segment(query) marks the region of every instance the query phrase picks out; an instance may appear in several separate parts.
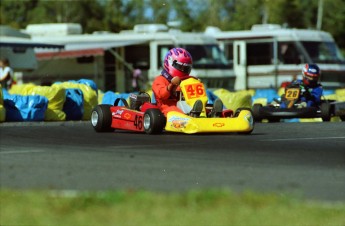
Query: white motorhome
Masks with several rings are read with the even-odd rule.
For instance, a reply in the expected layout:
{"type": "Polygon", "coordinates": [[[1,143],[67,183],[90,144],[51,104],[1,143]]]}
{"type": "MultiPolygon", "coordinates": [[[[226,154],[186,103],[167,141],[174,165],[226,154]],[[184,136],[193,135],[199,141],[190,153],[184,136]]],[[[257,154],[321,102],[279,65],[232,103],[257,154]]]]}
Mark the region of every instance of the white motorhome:
{"type": "Polygon", "coordinates": [[[22,76],[24,72],[35,70],[37,67],[37,61],[34,50],[36,48],[47,48],[60,49],[64,47],[61,45],[54,45],[45,43],[41,43],[35,42],[31,40],[29,35],[23,33],[16,29],[6,26],[0,25],[0,57],[5,58],[9,60],[10,66],[14,72],[14,76],[17,80],[18,83],[22,82],[22,76]]]}
{"type": "Polygon", "coordinates": [[[130,90],[132,73],[133,69],[141,69],[144,78],[150,83],[161,72],[163,59],[169,49],[177,46],[185,48],[190,52],[193,58],[193,69],[191,74],[202,79],[208,87],[220,87],[233,89],[235,80],[234,72],[231,69],[215,38],[201,33],[189,33],[169,30],[166,25],[158,24],[152,25],[136,25],[133,30],[127,30],[119,33],[99,32],[92,34],[76,34],[78,29],[75,24],[69,24],[75,29],[69,29],[67,23],[65,29],[59,24],[60,33],[49,33],[50,28],[53,31],[56,24],[42,24],[38,25],[30,25],[26,28],[26,32],[30,34],[33,40],[65,45],[65,50],[58,52],[50,52],[42,51],[37,54],[39,61],[39,65],[38,69],[28,76],[36,80],[49,78],[53,81],[56,80],[86,78],[94,79],[102,90],[114,90],[121,92],[130,90]],[[73,30],[73,34],[69,34],[69,30],[73,30]],[[45,33],[39,30],[45,29],[45,33]]]}
{"type": "Polygon", "coordinates": [[[302,66],[306,63],[317,63],[322,71],[321,82],[324,87],[332,89],[333,88],[345,87],[345,61],[332,37],[329,33],[322,31],[302,29],[294,29],[282,28],[281,26],[272,24],[263,24],[261,25],[254,25],[251,30],[239,31],[221,31],[213,26],[206,29],[205,33],[211,35],[217,39],[227,58],[233,66],[233,70],[236,75],[235,90],[254,88],[278,88],[283,82],[290,81],[297,76],[300,78],[302,66]]]}

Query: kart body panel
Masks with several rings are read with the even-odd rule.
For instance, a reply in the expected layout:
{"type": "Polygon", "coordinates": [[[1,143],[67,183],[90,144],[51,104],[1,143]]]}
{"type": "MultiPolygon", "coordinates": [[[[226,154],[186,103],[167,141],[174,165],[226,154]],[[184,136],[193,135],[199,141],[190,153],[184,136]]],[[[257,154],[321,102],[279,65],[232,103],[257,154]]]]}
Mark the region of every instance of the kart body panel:
{"type": "Polygon", "coordinates": [[[189,134],[198,133],[215,133],[238,132],[251,132],[254,127],[254,123],[252,115],[249,110],[242,110],[237,117],[221,118],[206,118],[204,117],[196,118],[177,112],[169,112],[167,116],[167,123],[165,127],[165,131],[185,133],[189,134]]]}

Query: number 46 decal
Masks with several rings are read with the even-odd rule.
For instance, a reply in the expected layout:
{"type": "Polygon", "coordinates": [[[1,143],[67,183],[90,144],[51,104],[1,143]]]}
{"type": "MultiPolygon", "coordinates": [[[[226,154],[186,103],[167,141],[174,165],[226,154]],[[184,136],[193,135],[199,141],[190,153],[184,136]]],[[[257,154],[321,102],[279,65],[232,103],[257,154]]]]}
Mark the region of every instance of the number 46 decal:
{"type": "Polygon", "coordinates": [[[185,89],[187,94],[188,99],[197,98],[204,96],[205,96],[205,90],[203,84],[199,83],[195,83],[197,84],[191,84],[185,85],[185,89]]]}

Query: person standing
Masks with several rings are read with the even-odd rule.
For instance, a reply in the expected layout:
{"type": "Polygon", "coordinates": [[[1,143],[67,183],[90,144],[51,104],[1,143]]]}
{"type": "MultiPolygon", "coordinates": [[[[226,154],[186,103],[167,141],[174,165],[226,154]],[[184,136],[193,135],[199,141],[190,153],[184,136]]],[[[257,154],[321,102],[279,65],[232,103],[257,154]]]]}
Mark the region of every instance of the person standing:
{"type": "Polygon", "coordinates": [[[6,89],[10,89],[13,83],[13,71],[9,64],[9,60],[6,58],[4,58],[0,60],[0,82],[2,87],[6,89]]]}

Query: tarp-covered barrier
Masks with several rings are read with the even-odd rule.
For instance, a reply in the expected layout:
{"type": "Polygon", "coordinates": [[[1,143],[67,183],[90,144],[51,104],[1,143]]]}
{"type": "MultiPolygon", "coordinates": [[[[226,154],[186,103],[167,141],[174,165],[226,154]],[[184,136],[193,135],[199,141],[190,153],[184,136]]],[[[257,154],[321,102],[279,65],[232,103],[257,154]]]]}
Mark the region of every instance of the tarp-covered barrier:
{"type": "Polygon", "coordinates": [[[151,103],[156,104],[156,99],[154,94],[152,90],[149,90],[145,92],[148,93],[151,99],[151,103]]]}
{"type": "MultiPolygon", "coordinates": [[[[129,94],[127,93],[116,93],[112,91],[107,91],[104,95],[102,100],[102,104],[108,104],[113,105],[116,99],[118,98],[122,98],[126,100],[129,104],[129,94]]],[[[122,101],[121,100],[118,104],[118,106],[124,106],[122,101]]]]}
{"type": "Polygon", "coordinates": [[[10,94],[7,92],[3,92],[4,96],[4,106],[6,109],[6,121],[44,121],[48,104],[48,100],[46,97],[38,95],[22,95],[10,94]]]}
{"type": "Polygon", "coordinates": [[[97,100],[98,98],[98,103],[102,103],[103,98],[104,94],[105,93],[101,90],[98,90],[98,95],[96,96],[98,96],[97,100]]]}
{"type": "Polygon", "coordinates": [[[23,85],[14,85],[9,91],[10,94],[25,95],[38,95],[46,97],[48,100],[48,107],[46,111],[45,117],[44,121],[62,121],[66,120],[66,115],[63,111],[63,107],[65,100],[66,96],[64,87],[46,86],[36,86],[32,84],[25,84],[23,85]]]}
{"type": "Polygon", "coordinates": [[[4,107],[3,94],[3,90],[1,86],[1,83],[0,85],[0,122],[4,122],[6,118],[6,108],[4,107]]]}
{"type": "Polygon", "coordinates": [[[345,88],[341,89],[337,89],[335,92],[339,99],[339,100],[344,101],[345,101],[345,88]]]}
{"type": "Polygon", "coordinates": [[[206,92],[208,100],[207,104],[213,104],[213,103],[218,97],[212,92],[214,91],[212,91],[208,89],[207,88],[206,92]]]}
{"type": "Polygon", "coordinates": [[[72,82],[76,82],[76,83],[88,85],[90,87],[96,92],[98,91],[97,85],[96,84],[93,80],[87,79],[81,79],[77,81],[69,81],[72,82]]]}
{"type": "Polygon", "coordinates": [[[80,120],[83,118],[84,108],[84,102],[83,93],[80,89],[76,89],[70,88],[71,89],[66,89],[66,98],[65,102],[63,106],[63,111],[65,112],[66,116],[66,120],[80,120]]]}
{"type": "Polygon", "coordinates": [[[74,81],[70,81],[68,82],[56,83],[51,86],[54,87],[62,87],[66,89],[79,89],[81,90],[83,94],[84,106],[84,111],[82,119],[85,120],[89,120],[91,116],[92,109],[98,104],[97,90],[94,90],[93,88],[86,84],[82,84],[74,81]]]}
{"type": "Polygon", "coordinates": [[[230,109],[235,111],[236,109],[245,107],[247,108],[251,108],[252,104],[252,96],[250,95],[251,91],[245,91],[231,92],[225,89],[218,89],[213,92],[214,95],[221,99],[226,109],[230,109]]]}
{"type": "Polygon", "coordinates": [[[262,99],[260,98],[265,98],[267,104],[272,102],[275,98],[278,99],[281,97],[275,89],[258,89],[254,91],[256,92],[255,93],[252,98],[253,102],[254,103],[258,103],[262,102],[262,99]],[[257,99],[261,99],[260,102],[258,101],[257,100],[257,99]]]}

